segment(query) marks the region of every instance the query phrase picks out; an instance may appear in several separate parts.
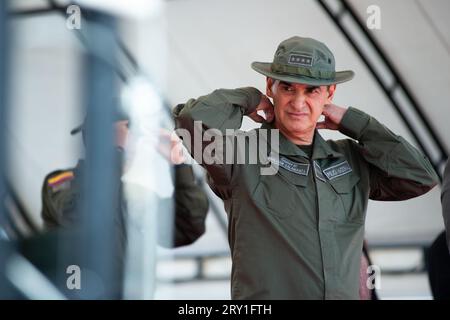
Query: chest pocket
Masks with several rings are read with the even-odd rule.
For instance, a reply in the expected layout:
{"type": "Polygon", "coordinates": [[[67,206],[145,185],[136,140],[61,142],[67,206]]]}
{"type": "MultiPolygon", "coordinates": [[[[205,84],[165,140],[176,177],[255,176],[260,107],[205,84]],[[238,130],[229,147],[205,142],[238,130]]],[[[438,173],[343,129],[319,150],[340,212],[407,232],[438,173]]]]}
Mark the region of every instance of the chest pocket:
{"type": "Polygon", "coordinates": [[[328,181],[340,202],[342,212],[336,212],[336,222],[346,222],[363,223],[364,221],[365,209],[362,197],[359,189],[357,186],[360,178],[354,171],[349,173],[328,181]]]}
{"type": "Polygon", "coordinates": [[[298,210],[295,204],[295,199],[299,196],[299,192],[298,188],[303,188],[307,186],[308,182],[308,176],[294,173],[280,167],[276,175],[272,175],[260,176],[260,179],[252,195],[252,197],[256,204],[264,209],[272,215],[278,218],[283,219],[288,218],[298,210]]]}

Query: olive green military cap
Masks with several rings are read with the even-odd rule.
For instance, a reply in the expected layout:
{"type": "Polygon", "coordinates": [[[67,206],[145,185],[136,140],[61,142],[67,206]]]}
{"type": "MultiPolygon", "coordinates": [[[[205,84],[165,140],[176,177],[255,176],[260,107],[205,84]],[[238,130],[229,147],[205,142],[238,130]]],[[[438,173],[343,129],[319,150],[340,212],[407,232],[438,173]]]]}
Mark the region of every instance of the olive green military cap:
{"type": "Polygon", "coordinates": [[[351,80],[354,76],[354,72],[350,70],[336,72],[334,55],[326,45],[314,39],[295,36],[280,43],[277,49],[272,63],[258,62],[253,62],[251,66],[254,70],[268,77],[287,82],[314,85],[330,85],[345,82],[351,80]]]}

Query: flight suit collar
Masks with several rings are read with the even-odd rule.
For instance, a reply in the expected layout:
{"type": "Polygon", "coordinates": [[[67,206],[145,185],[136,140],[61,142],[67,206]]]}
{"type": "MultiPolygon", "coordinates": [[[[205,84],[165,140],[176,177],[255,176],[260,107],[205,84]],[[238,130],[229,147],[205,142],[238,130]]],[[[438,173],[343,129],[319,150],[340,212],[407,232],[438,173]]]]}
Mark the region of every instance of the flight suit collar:
{"type": "Polygon", "coordinates": [[[316,128],[314,137],[313,154],[312,159],[334,158],[344,157],[344,155],[332,149],[330,146],[323,138],[319,133],[317,129],[316,128]]]}
{"type": "MultiPolygon", "coordinates": [[[[322,137],[316,128],[314,137],[312,159],[332,158],[336,158],[343,157],[342,154],[332,149],[326,141],[322,137]]],[[[289,140],[279,131],[279,154],[290,156],[300,156],[305,158],[309,158],[304,151],[296,145],[289,140]]],[[[272,129],[276,129],[272,123],[268,123],[264,122],[260,129],[264,129],[268,130],[272,129]]]]}

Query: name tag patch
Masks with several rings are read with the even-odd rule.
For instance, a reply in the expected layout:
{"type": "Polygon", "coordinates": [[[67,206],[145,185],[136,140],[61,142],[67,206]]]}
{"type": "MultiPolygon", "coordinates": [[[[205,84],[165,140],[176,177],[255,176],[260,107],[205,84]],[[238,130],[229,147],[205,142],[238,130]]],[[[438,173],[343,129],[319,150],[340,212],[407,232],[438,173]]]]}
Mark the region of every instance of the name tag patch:
{"type": "Polygon", "coordinates": [[[338,164],[330,167],[323,170],[323,172],[328,179],[328,180],[332,180],[339,177],[349,173],[352,172],[352,169],[347,161],[338,164]]]}
{"type": "Polygon", "coordinates": [[[289,171],[299,175],[306,176],[308,175],[310,165],[308,164],[298,163],[290,160],[284,157],[280,157],[278,161],[276,158],[270,157],[270,161],[271,161],[280,167],[281,167],[289,171]]]}

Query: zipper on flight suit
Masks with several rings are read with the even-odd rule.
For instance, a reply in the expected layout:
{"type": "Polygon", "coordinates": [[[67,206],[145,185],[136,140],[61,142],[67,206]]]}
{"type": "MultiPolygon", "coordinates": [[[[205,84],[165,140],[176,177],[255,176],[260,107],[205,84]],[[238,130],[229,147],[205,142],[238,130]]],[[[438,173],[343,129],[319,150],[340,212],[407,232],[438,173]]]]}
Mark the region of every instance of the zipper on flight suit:
{"type": "MultiPolygon", "coordinates": [[[[317,218],[316,226],[319,240],[319,244],[321,256],[322,263],[323,285],[323,298],[325,301],[326,297],[326,279],[325,272],[323,255],[322,244],[321,236],[319,226],[320,218],[319,211],[319,200],[318,202],[319,195],[317,187],[317,179],[318,179],[316,171],[317,170],[315,164],[316,166],[316,161],[312,159],[309,159],[309,161],[313,169],[314,170],[311,170],[313,177],[314,186],[316,193],[315,201],[316,203],[316,220],[317,218]]],[[[319,168],[321,167],[317,164],[319,168]]]]}

